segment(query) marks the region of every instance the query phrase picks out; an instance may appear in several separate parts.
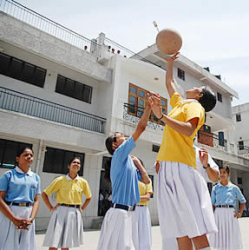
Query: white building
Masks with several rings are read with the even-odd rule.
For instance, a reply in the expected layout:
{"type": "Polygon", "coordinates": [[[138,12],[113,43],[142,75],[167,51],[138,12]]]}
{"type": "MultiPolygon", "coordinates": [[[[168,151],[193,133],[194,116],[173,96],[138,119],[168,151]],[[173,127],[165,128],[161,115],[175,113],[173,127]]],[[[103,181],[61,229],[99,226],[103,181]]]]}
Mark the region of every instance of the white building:
{"type": "MultiPolygon", "coordinates": [[[[102,33],[97,39],[89,40],[82,36],[57,24],[22,6],[12,2],[2,1],[0,17],[0,174],[14,166],[17,149],[24,145],[28,144],[33,147],[35,154],[34,162],[32,166],[33,170],[40,175],[42,190],[50,184],[56,177],[67,173],[66,163],[72,155],[79,154],[84,160],[81,174],[88,181],[93,195],[91,203],[83,213],[85,227],[98,227],[103,217],[98,217],[99,189],[110,190],[110,184],[103,179],[105,162],[109,156],[106,151],[104,144],[106,137],[111,133],[119,131],[127,135],[132,134],[138,121],[145,103],[145,95],[148,90],[158,92],[164,98],[162,104],[166,113],[170,112],[169,97],[164,85],[165,71],[165,63],[155,45],[143,51],[138,55],[130,57],[132,53],[114,42],[108,39],[102,33]]],[[[237,146],[231,135],[230,131],[233,126],[231,107],[231,97],[238,97],[236,92],[209,72],[188,59],[181,55],[175,65],[174,74],[179,86],[179,90],[183,91],[194,86],[209,85],[217,94],[219,100],[214,110],[207,115],[206,124],[199,133],[198,146],[206,147],[212,156],[222,164],[228,164],[232,169],[232,181],[238,185],[238,179],[242,178],[241,186],[245,194],[249,195],[249,185],[245,183],[249,180],[249,159],[237,155],[237,146]]],[[[154,195],[149,204],[153,224],[158,224],[157,207],[157,177],[153,169],[153,165],[161,142],[164,127],[152,116],[146,131],[138,142],[134,154],[143,160],[147,170],[153,181],[154,195]]],[[[46,208],[42,200],[37,217],[36,230],[42,230],[46,228],[51,214],[46,208]]]]}

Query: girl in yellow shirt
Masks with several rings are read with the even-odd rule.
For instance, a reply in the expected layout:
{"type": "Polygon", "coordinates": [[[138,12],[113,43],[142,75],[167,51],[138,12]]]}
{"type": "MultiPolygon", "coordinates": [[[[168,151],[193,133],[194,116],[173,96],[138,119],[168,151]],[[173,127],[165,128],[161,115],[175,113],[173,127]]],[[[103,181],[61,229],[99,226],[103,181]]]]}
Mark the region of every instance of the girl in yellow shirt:
{"type": "Polygon", "coordinates": [[[91,199],[91,192],[87,181],[78,175],[81,165],[81,160],[79,157],[75,157],[68,163],[69,172],[67,176],[62,176],[57,178],[43,191],[42,196],[45,203],[49,210],[53,212],[52,216],[50,220],[43,244],[43,246],[48,246],[50,250],[54,250],[58,248],[65,250],[67,250],[72,247],[78,247],[83,244],[83,221],[81,216],[81,212],[85,210],[91,199]],[[57,195],[56,202],[57,203],[54,207],[50,202],[48,196],[55,192],[57,195]],[[82,194],[86,195],[86,200],[82,206],[82,194]]]}
{"type": "Polygon", "coordinates": [[[167,60],[166,86],[170,97],[170,103],[172,107],[172,111],[167,115],[162,113],[160,95],[151,93],[152,95],[149,101],[154,114],[157,118],[165,123],[165,127],[162,144],[156,160],[160,163],[158,189],[158,210],[160,226],[163,238],[177,238],[179,250],[192,250],[192,240],[196,249],[210,250],[206,234],[217,231],[212,211],[211,201],[205,181],[196,171],[196,161],[195,152],[193,146],[193,140],[197,132],[204,123],[205,116],[205,112],[212,110],[216,103],[216,97],[207,87],[203,86],[198,88],[194,88],[186,91],[186,101],[177,93],[173,78],[173,61],[178,58],[178,53],[167,60]]]}

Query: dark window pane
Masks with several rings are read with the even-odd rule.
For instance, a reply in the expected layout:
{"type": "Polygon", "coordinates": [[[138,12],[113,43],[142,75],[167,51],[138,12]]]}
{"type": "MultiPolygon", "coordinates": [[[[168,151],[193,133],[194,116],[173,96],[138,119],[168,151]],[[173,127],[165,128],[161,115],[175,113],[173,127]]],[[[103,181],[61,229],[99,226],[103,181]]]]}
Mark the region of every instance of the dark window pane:
{"type": "Polygon", "coordinates": [[[84,157],[84,153],[81,153],[51,148],[47,147],[45,157],[43,169],[44,172],[52,173],[67,174],[68,172],[68,166],[69,162],[73,157],[78,156],[81,158],[81,168],[79,172],[78,173],[79,175],[83,175],[84,157]]]}
{"type": "Polygon", "coordinates": [[[81,100],[83,100],[83,84],[76,82],[75,85],[75,98],[81,100]]]}
{"type": "Polygon", "coordinates": [[[58,75],[57,79],[56,88],[56,92],[59,93],[64,94],[65,92],[65,84],[66,80],[65,77],[58,75]]]}
{"type": "Polygon", "coordinates": [[[0,73],[4,75],[5,75],[9,74],[6,72],[8,72],[8,68],[10,60],[10,56],[0,53],[0,66],[1,64],[0,69],[0,73]]]}
{"type": "Polygon", "coordinates": [[[5,168],[14,168],[16,163],[16,157],[17,153],[21,148],[26,147],[32,148],[32,144],[30,144],[19,142],[12,141],[1,139],[0,140],[0,151],[1,149],[0,158],[0,167],[5,168]]]}
{"type": "Polygon", "coordinates": [[[14,78],[20,80],[21,78],[22,69],[23,63],[22,61],[15,58],[12,58],[9,72],[9,75],[14,78]]]}
{"type": "Polygon", "coordinates": [[[163,107],[162,110],[163,114],[166,114],[166,111],[163,107]]]}
{"type": "Polygon", "coordinates": [[[92,89],[93,88],[85,85],[84,86],[83,97],[83,101],[90,103],[91,103],[92,89]]]}
{"type": "Polygon", "coordinates": [[[236,121],[239,122],[241,121],[241,114],[236,114],[236,121]]]}
{"type": "Polygon", "coordinates": [[[33,83],[34,81],[34,74],[35,66],[27,63],[25,63],[23,68],[22,75],[22,80],[29,83],[33,83]]]}
{"type": "Polygon", "coordinates": [[[75,96],[74,95],[74,81],[73,81],[70,79],[66,79],[66,83],[65,94],[71,97],[75,96]]]}
{"type": "Polygon", "coordinates": [[[40,87],[43,87],[44,85],[46,74],[46,70],[38,67],[35,69],[34,78],[33,84],[40,87]]]}
{"type": "Polygon", "coordinates": [[[136,111],[135,104],[130,103],[129,106],[129,112],[135,114],[136,114],[136,111]]]}
{"type": "Polygon", "coordinates": [[[161,100],[161,104],[164,106],[166,106],[166,104],[165,100],[161,100]]]}

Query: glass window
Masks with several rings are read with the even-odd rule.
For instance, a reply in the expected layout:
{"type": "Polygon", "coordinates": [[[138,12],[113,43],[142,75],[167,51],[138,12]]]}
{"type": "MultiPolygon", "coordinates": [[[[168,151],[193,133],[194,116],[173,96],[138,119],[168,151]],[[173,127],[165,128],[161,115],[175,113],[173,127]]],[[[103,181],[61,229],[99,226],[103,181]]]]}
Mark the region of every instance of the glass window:
{"type": "Polygon", "coordinates": [[[161,101],[161,105],[166,106],[166,104],[165,100],[162,99],[161,101]]]}
{"type": "Polygon", "coordinates": [[[21,80],[22,68],[23,64],[22,61],[15,58],[12,58],[10,67],[9,71],[9,75],[14,78],[19,80],[20,78],[21,80]]]}
{"type": "Polygon", "coordinates": [[[68,164],[71,159],[76,156],[81,158],[81,168],[79,172],[80,177],[81,176],[83,175],[84,157],[84,153],[82,153],[53,148],[47,147],[46,150],[45,159],[44,161],[43,172],[53,173],[66,174],[68,173],[68,164]]]}
{"type": "Polygon", "coordinates": [[[75,85],[75,98],[79,100],[82,100],[83,98],[83,84],[76,82],[75,85]]]}
{"type": "Polygon", "coordinates": [[[236,114],[236,121],[239,122],[241,121],[241,114],[236,114]]]}
{"type": "Polygon", "coordinates": [[[144,104],[144,100],[143,99],[139,99],[139,106],[142,106],[143,108],[144,104]]]}
{"type": "Polygon", "coordinates": [[[58,75],[57,79],[56,88],[56,92],[60,93],[64,93],[65,87],[66,78],[62,76],[58,75]]]}
{"type": "Polygon", "coordinates": [[[136,98],[132,96],[130,96],[130,103],[135,103],[136,102],[136,98]]]}
{"type": "Polygon", "coordinates": [[[65,92],[68,96],[73,97],[74,93],[74,81],[71,81],[73,80],[67,78],[66,81],[66,85],[65,92]]]}
{"type": "Polygon", "coordinates": [[[222,102],[222,94],[218,93],[217,94],[217,98],[219,102],[222,102]]]}
{"type": "Polygon", "coordinates": [[[144,97],[145,96],[145,92],[143,90],[139,90],[139,96],[144,97]]]}
{"type": "Polygon", "coordinates": [[[130,92],[135,93],[136,93],[136,88],[132,86],[130,88],[130,92]]]}
{"type": "Polygon", "coordinates": [[[25,147],[27,147],[32,148],[32,144],[25,143],[21,142],[17,142],[8,140],[0,139],[0,167],[3,168],[14,168],[16,164],[16,156],[19,150],[25,147]]]}
{"type": "Polygon", "coordinates": [[[185,71],[184,71],[179,68],[178,69],[178,78],[179,78],[185,81],[185,71]]]}
{"type": "Polygon", "coordinates": [[[0,73],[4,75],[7,75],[8,71],[8,69],[10,62],[10,56],[0,53],[0,65],[1,65],[0,69],[0,73]]]}
{"type": "Polygon", "coordinates": [[[0,69],[0,73],[13,78],[19,80],[26,82],[39,87],[43,87],[45,82],[46,70],[29,63],[13,57],[0,53],[0,65],[1,65],[0,69]]]}
{"type": "Polygon", "coordinates": [[[91,103],[92,89],[93,88],[85,85],[84,85],[83,100],[84,101],[88,103],[91,103]]]}

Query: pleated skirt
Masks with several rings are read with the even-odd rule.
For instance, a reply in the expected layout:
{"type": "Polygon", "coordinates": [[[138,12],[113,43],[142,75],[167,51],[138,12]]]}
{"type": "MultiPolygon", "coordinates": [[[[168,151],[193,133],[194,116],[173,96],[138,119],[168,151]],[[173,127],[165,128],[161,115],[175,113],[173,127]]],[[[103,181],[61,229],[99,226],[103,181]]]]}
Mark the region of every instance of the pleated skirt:
{"type": "Polygon", "coordinates": [[[44,239],[43,246],[58,248],[67,248],[78,247],[83,244],[83,221],[80,212],[78,208],[59,206],[53,213],[50,220],[46,234],[44,239]]]}
{"type": "Polygon", "coordinates": [[[137,222],[138,226],[139,247],[139,250],[151,250],[152,244],[151,224],[151,219],[148,207],[146,206],[137,206],[135,211],[136,213],[137,222]]]}
{"type": "Polygon", "coordinates": [[[138,229],[137,224],[136,215],[135,211],[126,211],[121,209],[111,208],[107,211],[102,224],[101,232],[98,244],[97,250],[139,250],[138,233],[138,229]]]}
{"type": "Polygon", "coordinates": [[[234,217],[234,209],[232,208],[216,208],[215,211],[215,218],[216,224],[218,228],[218,232],[212,235],[210,235],[210,242],[211,246],[215,249],[226,250],[232,250],[243,249],[240,229],[238,219],[234,217]]]}
{"type": "Polygon", "coordinates": [[[159,220],[162,236],[164,238],[174,238],[187,236],[191,238],[205,234],[217,232],[217,228],[215,222],[212,208],[210,195],[208,191],[207,185],[203,177],[193,168],[185,164],[174,162],[160,162],[158,189],[158,208],[159,220]]]}
{"type": "MultiPolygon", "coordinates": [[[[23,230],[17,229],[15,225],[4,215],[0,212],[0,250],[35,250],[36,248],[35,237],[35,221],[29,226],[29,230],[23,230]]],[[[30,218],[32,207],[24,207],[14,206],[10,205],[9,207],[15,216],[21,218],[26,219],[30,218]]]]}

